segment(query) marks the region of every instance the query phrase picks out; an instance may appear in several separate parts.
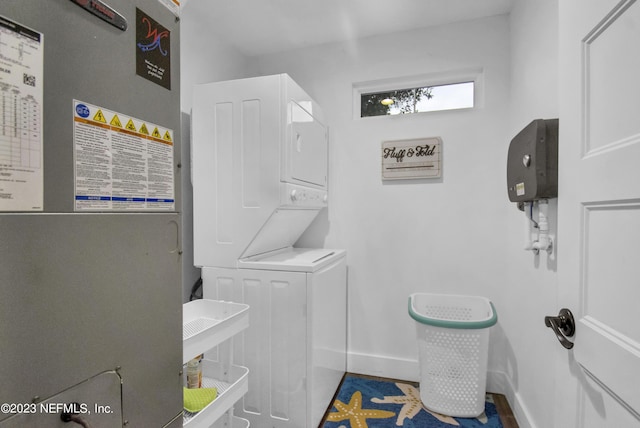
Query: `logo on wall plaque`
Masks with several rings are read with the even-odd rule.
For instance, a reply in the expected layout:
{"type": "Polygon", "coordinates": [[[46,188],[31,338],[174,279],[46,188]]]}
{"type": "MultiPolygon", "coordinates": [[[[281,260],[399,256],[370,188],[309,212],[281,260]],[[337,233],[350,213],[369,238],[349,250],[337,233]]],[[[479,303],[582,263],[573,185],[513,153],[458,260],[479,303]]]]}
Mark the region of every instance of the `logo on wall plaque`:
{"type": "Polygon", "coordinates": [[[442,170],[442,139],[439,137],[390,141],[383,142],[381,155],[382,159],[382,179],[409,179],[432,178],[440,178],[442,170]]]}
{"type": "Polygon", "coordinates": [[[171,72],[170,68],[171,64],[170,53],[170,31],[151,18],[139,9],[136,9],[136,74],[162,86],[170,90],[171,88],[171,72]]]}

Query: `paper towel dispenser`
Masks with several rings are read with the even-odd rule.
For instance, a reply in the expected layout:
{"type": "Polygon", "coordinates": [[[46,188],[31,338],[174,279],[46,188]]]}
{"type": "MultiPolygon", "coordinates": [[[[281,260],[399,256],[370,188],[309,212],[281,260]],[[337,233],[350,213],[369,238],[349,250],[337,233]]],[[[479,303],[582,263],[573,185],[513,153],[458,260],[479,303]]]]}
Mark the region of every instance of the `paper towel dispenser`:
{"type": "Polygon", "coordinates": [[[533,121],[528,125],[513,138],[509,147],[507,165],[507,175],[508,195],[511,202],[524,202],[557,197],[558,187],[558,119],[539,119],[533,121]]]}

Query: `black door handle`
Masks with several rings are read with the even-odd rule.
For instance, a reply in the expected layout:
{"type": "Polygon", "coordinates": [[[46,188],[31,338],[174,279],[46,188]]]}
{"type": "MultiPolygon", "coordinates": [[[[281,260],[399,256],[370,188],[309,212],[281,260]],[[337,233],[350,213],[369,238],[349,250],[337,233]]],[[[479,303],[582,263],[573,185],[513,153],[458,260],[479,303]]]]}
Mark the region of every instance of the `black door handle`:
{"type": "Polygon", "coordinates": [[[566,308],[560,309],[559,316],[545,316],[545,325],[553,330],[562,346],[568,349],[573,349],[574,344],[567,339],[567,337],[572,337],[575,333],[575,320],[570,310],[566,308]]]}

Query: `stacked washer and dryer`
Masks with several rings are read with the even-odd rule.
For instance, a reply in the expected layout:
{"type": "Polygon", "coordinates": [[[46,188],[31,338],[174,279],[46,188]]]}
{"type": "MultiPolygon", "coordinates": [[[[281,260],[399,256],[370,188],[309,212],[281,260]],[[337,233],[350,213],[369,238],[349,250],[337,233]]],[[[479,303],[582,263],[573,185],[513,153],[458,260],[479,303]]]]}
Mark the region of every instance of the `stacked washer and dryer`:
{"type": "Polygon", "coordinates": [[[316,102],[286,74],[199,85],[195,86],[192,115],[192,180],[194,192],[194,264],[202,268],[204,298],[246,303],[250,306],[250,326],[234,344],[234,361],[249,368],[249,391],[235,409],[236,414],[249,420],[255,427],[286,428],[317,427],[326,411],[346,369],[347,295],[346,255],[344,250],[293,247],[295,243],[321,210],[328,206],[328,134],[322,110],[316,102]]]}

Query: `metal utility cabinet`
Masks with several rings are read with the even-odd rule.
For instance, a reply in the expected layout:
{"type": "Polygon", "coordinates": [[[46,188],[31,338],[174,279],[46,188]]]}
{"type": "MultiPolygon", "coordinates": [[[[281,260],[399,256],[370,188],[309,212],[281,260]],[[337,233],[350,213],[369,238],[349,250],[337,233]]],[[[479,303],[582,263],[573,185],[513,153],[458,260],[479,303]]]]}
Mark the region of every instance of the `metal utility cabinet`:
{"type": "Polygon", "coordinates": [[[180,142],[180,30],[174,11],[157,0],[109,0],[105,3],[62,0],[3,0],[0,6],[0,110],[0,289],[0,403],[24,403],[36,405],[35,412],[0,413],[0,427],[63,426],[59,412],[45,412],[41,405],[76,402],[92,413],[80,412],[91,427],[178,427],[182,425],[181,341],[180,142]],[[136,60],[147,53],[164,57],[168,63],[141,62],[152,67],[138,74],[136,60]],[[143,52],[140,47],[149,30],[159,38],[143,52]],[[32,192],[35,196],[29,205],[17,203],[32,192]],[[127,25],[108,19],[121,15],[127,25]],[[162,84],[148,79],[162,75],[162,84]]]}

